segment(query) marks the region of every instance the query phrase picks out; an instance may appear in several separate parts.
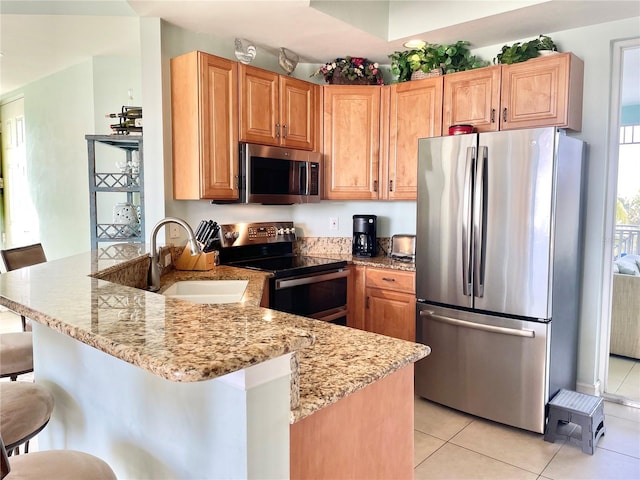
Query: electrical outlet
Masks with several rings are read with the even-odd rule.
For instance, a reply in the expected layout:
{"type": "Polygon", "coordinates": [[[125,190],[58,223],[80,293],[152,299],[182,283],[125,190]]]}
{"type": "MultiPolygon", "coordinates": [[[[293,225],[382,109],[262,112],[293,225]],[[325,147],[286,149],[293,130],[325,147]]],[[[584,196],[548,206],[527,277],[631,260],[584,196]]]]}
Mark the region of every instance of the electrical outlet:
{"type": "Polygon", "coordinates": [[[164,258],[164,267],[169,267],[167,266],[171,265],[172,260],[171,253],[167,253],[164,258]]]}
{"type": "Polygon", "coordinates": [[[180,234],[179,225],[170,222],[169,227],[169,238],[174,239],[179,238],[180,234]]]}
{"type": "Polygon", "coordinates": [[[338,230],[338,218],[334,217],[330,217],[332,218],[329,218],[329,229],[332,230],[338,230]]]}

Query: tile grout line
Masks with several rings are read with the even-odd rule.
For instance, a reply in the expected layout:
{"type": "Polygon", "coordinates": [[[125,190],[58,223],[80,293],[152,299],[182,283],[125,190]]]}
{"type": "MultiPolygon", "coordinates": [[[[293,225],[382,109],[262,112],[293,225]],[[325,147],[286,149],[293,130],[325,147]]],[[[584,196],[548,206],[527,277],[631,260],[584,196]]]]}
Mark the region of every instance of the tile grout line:
{"type": "MultiPolygon", "coordinates": [[[[562,441],[562,444],[559,449],[555,452],[539,474],[539,476],[543,476],[543,475],[546,470],[550,465],[563,448],[568,445],[568,439],[562,441]]],[[[544,477],[549,479],[554,480],[553,477],[547,476],[544,477]]]]}
{"type": "Polygon", "coordinates": [[[525,472],[540,476],[543,473],[538,473],[534,471],[529,470],[513,464],[501,459],[496,458],[490,455],[484,453],[478,452],[470,448],[453,443],[451,444],[465,450],[484,457],[512,467],[524,472],[525,472]]]}
{"type": "MultiPolygon", "coordinates": [[[[428,455],[414,467],[414,471],[428,459],[450,442],[447,441],[443,441],[445,442],[428,455]]],[[[429,435],[434,438],[438,438],[438,440],[443,440],[436,437],[433,436],[433,435],[429,435]]],[[[428,436],[429,434],[424,433],[428,436]]],[[[421,432],[419,433],[423,433],[425,432],[421,432]]]]}
{"type": "Polygon", "coordinates": [[[629,377],[630,374],[634,367],[634,365],[633,364],[622,380],[618,386],[618,387],[614,393],[617,393],[622,387],[629,377]]]}
{"type": "Polygon", "coordinates": [[[598,446],[596,445],[595,449],[600,449],[605,450],[610,452],[628,457],[636,460],[640,460],[640,457],[637,457],[633,455],[615,450],[613,450],[609,448],[598,446]]]}

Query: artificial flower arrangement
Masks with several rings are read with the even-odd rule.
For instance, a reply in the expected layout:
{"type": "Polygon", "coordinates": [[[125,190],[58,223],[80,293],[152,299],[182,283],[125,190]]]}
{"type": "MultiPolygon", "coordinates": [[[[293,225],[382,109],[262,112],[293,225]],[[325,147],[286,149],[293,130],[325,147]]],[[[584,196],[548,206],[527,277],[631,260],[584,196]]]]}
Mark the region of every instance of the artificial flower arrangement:
{"type": "Polygon", "coordinates": [[[374,84],[383,85],[383,77],[380,69],[378,63],[372,62],[365,58],[347,56],[344,58],[337,58],[331,62],[327,62],[310,76],[315,76],[322,75],[327,83],[342,84],[374,84]]]}

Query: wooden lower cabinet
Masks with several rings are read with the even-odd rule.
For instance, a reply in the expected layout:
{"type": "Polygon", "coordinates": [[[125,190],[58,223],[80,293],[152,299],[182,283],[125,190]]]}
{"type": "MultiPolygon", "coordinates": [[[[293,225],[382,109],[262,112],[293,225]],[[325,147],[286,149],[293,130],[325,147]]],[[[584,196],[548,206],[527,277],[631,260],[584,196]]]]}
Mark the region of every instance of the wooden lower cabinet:
{"type": "Polygon", "coordinates": [[[414,366],[411,364],[394,373],[291,425],[290,430],[290,479],[323,479],[332,480],[340,478],[365,479],[413,479],[414,429],[414,366]]]}
{"type": "Polygon", "coordinates": [[[415,295],[388,290],[373,288],[366,288],[365,313],[365,330],[370,332],[377,333],[400,339],[411,341],[415,341],[415,320],[416,304],[415,295]]]}
{"type": "Polygon", "coordinates": [[[415,314],[416,310],[415,287],[415,273],[413,272],[382,268],[359,266],[351,266],[351,272],[348,296],[348,311],[347,326],[410,341],[415,341],[415,314]]]}

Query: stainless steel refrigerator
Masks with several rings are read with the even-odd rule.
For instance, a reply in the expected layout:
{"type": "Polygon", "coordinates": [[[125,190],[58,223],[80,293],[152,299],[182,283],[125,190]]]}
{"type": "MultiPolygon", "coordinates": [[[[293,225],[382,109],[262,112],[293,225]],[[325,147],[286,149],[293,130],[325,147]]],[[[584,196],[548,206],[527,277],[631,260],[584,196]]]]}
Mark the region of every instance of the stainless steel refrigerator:
{"type": "Polygon", "coordinates": [[[580,289],[582,195],[584,143],[552,127],[419,139],[417,226],[416,239],[417,341],[431,346],[431,354],[416,364],[415,390],[418,395],[450,407],[502,423],[541,433],[545,429],[546,403],[561,388],[575,390],[580,289]]]}

